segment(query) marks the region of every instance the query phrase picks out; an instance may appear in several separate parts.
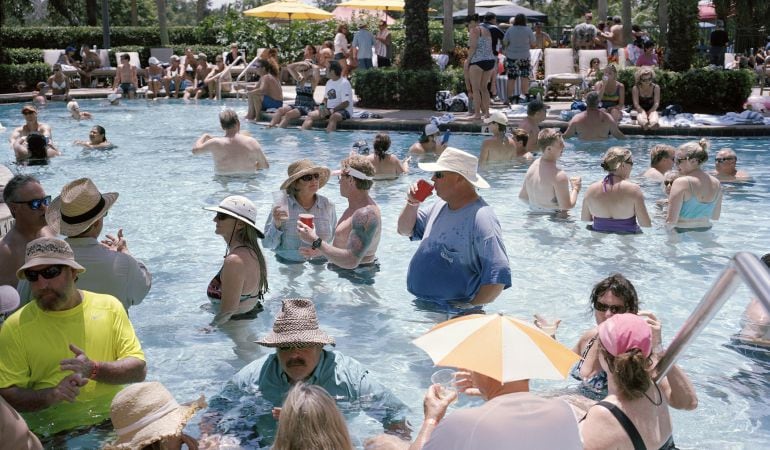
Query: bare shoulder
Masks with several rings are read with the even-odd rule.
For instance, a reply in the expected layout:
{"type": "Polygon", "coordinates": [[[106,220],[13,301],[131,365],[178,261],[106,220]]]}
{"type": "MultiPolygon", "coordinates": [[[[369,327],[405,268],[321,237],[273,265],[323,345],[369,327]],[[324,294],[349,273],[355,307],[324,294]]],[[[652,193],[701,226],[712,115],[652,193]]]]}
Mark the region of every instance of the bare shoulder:
{"type": "Polygon", "coordinates": [[[226,268],[238,269],[244,266],[246,258],[248,258],[248,248],[236,248],[224,258],[223,266],[226,268]]]}
{"type": "Polygon", "coordinates": [[[355,210],[352,215],[351,220],[354,227],[357,226],[370,227],[379,225],[380,219],[380,212],[379,207],[375,204],[371,204],[355,210]]]}

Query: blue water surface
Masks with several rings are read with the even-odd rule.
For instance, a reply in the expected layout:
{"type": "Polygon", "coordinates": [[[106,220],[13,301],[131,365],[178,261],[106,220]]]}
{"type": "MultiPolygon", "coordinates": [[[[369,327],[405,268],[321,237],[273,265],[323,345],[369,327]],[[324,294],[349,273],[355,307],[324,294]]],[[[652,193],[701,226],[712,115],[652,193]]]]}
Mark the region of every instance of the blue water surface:
{"type": "MultiPolygon", "coordinates": [[[[210,334],[200,331],[213,317],[207,309],[206,286],[221,264],[226,245],[214,232],[213,214],[201,209],[233,194],[246,195],[258,205],[260,224],[265,222],[274,192],[285,178],[288,163],[305,157],[336,168],[357,140],[373,141],[374,132],[326,132],[266,129],[261,125],[244,123],[242,127],[261,142],[272,167],[249,178],[214,177],[211,157],[191,155],[192,144],[203,133],[221,134],[217,114],[226,105],[245,114],[246,102],[126,101],[110,108],[104,100],[83,100],[80,109],[94,113],[95,120],[79,122],[70,119],[63,104],[52,104],[40,110],[40,120],[53,125],[53,135],[64,154],[46,167],[16,167],[9,149],[1,160],[16,172],[37,175],[47,192],[56,196],[64,184],[78,177],[91,177],[103,192],[119,191],[120,197],[105,221],[105,233],[123,228],[131,252],[144,261],[153,273],[153,287],[144,302],[129,312],[148,359],[148,380],[161,380],[180,402],[217,394],[237,370],[268,351],[252,342],[269,330],[283,298],[301,296],[315,299],[322,327],[337,339],[337,349],[360,360],[412,408],[409,420],[418,428],[422,421],[422,398],[434,368],[428,356],[410,343],[447,315],[417,308],[405,287],[406,264],[418,244],[396,234],[396,223],[409,184],[426,175],[412,162],[412,173],[396,181],[376,182],[371,194],[382,208],[383,232],[378,254],[379,273],[339,273],[317,264],[283,265],[267,250],[270,289],[264,311],[256,318],[210,334]],[[116,150],[91,152],[71,144],[76,139],[85,140],[93,124],[103,125],[116,150]]],[[[663,323],[664,340],[668,343],[735,252],[748,251],[760,255],[768,252],[769,157],[764,154],[770,139],[712,139],[715,149],[728,146],[737,151],[740,166],[753,174],[755,183],[725,186],[721,218],[710,232],[670,235],[663,230],[663,215],[654,202],[664,196],[659,184],[643,184],[654,226],[638,236],[620,236],[589,232],[579,220],[580,203],[566,220],[531,214],[517,198],[527,164],[504,164],[482,171],[492,188],[481,193],[500,218],[513,276],[513,285],[485,310],[510,314],[528,320],[536,313],[563,319],[557,338],[571,347],[594,320],[587,307],[591,285],[612,272],[622,272],[635,283],[643,308],[654,311],[663,323]]],[[[742,286],[679,360],[697,388],[700,404],[694,412],[673,412],[675,438],[679,448],[747,449],[766,448],[770,438],[768,363],[749,358],[725,346],[736,331],[750,293],[742,286]]],[[[603,177],[599,156],[618,141],[586,144],[570,141],[560,162],[570,175],[582,175],[584,186],[603,177]]],[[[679,145],[686,139],[634,138],[621,142],[633,151],[636,175],[647,168],[649,147],[662,142],[679,145]]],[[[356,444],[381,431],[379,423],[363,414],[350,413],[349,425],[356,444]]],[[[114,436],[107,431],[93,431],[85,435],[63,437],[59,444],[72,448],[94,448],[114,436]]],[[[20,105],[0,105],[0,122],[7,128],[0,136],[5,141],[14,127],[21,124],[20,105]]],[[[450,144],[478,155],[482,135],[452,134],[450,144]]],[[[403,158],[417,133],[391,133],[393,152],[403,158]]],[[[347,203],[340,195],[335,177],[320,192],[336,203],[340,215],[347,203]]],[[[538,392],[552,392],[574,387],[573,381],[532,383],[538,392]]],[[[190,434],[199,435],[196,420],[187,428],[190,434]]],[[[713,154],[706,168],[713,169],[713,154]]]]}

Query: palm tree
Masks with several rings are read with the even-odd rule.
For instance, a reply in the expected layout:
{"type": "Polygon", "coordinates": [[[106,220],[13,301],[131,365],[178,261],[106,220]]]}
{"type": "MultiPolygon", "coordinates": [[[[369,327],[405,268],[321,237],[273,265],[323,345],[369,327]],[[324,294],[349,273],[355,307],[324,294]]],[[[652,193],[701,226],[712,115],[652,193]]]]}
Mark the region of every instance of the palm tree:
{"type": "Polygon", "coordinates": [[[428,27],[428,12],[429,0],[405,0],[404,18],[405,34],[405,46],[402,61],[402,68],[409,70],[429,69],[433,67],[433,61],[431,57],[428,27]]]}
{"type": "Polygon", "coordinates": [[[691,68],[693,59],[695,46],[697,42],[697,23],[698,7],[697,0],[669,0],[669,14],[668,35],[669,51],[666,55],[666,67],[675,71],[685,71],[691,68]]]}
{"type": "Polygon", "coordinates": [[[161,46],[165,47],[169,46],[169,38],[168,33],[166,11],[166,7],[165,0],[156,0],[158,12],[159,27],[160,31],[161,46]]]}

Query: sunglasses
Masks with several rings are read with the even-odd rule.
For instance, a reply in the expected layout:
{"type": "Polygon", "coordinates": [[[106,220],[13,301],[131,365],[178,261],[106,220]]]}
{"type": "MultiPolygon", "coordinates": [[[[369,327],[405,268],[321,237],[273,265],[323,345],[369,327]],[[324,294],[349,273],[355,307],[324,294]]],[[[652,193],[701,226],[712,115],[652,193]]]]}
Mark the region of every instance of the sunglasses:
{"type": "Polygon", "coordinates": [[[307,174],[299,178],[302,180],[306,182],[309,182],[313,180],[313,179],[317,180],[320,178],[320,174],[318,173],[315,173],[311,174],[307,174]]]}
{"type": "Polygon", "coordinates": [[[633,166],[634,163],[633,160],[629,159],[624,161],[625,164],[633,166]]]}
{"type": "Polygon", "coordinates": [[[32,115],[37,113],[34,111],[25,111],[21,113],[24,115],[32,115]]]}
{"type": "Polygon", "coordinates": [[[441,179],[445,176],[444,172],[438,171],[439,172],[434,172],[434,177],[437,179],[441,179]]]}
{"type": "Polygon", "coordinates": [[[41,208],[41,206],[49,206],[51,202],[51,197],[50,195],[43,198],[26,201],[17,202],[12,200],[12,203],[20,204],[24,204],[28,205],[31,210],[37,210],[41,208]]]}
{"type": "Polygon", "coordinates": [[[673,183],[673,181],[664,181],[664,186],[671,186],[673,183]]]}
{"type": "Polygon", "coordinates": [[[737,158],[735,157],[727,157],[723,158],[715,158],[716,163],[721,163],[729,161],[737,161],[737,158]]]}
{"type": "Polygon", "coordinates": [[[601,312],[605,312],[609,310],[612,314],[621,314],[626,312],[626,307],[623,305],[608,305],[604,303],[597,301],[594,305],[594,310],[601,312]]]}
{"type": "Polygon", "coordinates": [[[24,274],[26,279],[30,282],[34,282],[38,281],[38,277],[41,276],[45,279],[49,280],[58,277],[62,272],[64,266],[60,265],[53,265],[41,270],[37,271],[29,269],[24,270],[24,274]]]}
{"type": "Polygon", "coordinates": [[[232,218],[233,217],[229,215],[221,212],[217,212],[216,217],[215,215],[215,220],[220,221],[232,218]]]}
{"type": "Polygon", "coordinates": [[[676,164],[680,164],[682,161],[686,161],[694,158],[692,157],[688,157],[690,156],[681,158],[675,157],[676,158],[674,160],[676,164]]]}

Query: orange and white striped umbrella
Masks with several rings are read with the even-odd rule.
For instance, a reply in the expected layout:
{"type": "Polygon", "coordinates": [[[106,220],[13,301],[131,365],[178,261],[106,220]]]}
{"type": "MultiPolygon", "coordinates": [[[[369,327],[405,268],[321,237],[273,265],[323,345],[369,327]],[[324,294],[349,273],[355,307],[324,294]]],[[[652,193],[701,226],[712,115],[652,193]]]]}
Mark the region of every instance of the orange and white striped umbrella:
{"type": "Polygon", "coordinates": [[[497,314],[477,314],[459,317],[436,325],[429,332],[413,341],[415,345],[424,350],[429,355],[436,365],[462,368],[486,375],[502,382],[507,382],[526,379],[564,379],[575,362],[579,360],[579,356],[534,326],[518,319],[497,314]]]}

